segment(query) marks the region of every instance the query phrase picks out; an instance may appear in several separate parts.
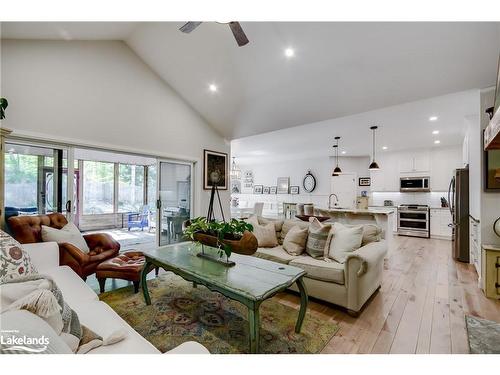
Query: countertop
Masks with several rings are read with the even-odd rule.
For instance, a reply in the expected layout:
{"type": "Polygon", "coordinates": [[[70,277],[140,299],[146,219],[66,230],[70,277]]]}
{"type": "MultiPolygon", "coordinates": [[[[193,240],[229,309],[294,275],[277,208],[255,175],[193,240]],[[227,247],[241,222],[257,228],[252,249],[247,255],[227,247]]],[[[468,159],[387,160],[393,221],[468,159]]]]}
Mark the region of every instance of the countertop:
{"type": "Polygon", "coordinates": [[[379,208],[357,209],[347,209],[341,208],[337,209],[315,208],[322,211],[326,211],[330,214],[341,213],[364,214],[383,215],[389,215],[394,213],[394,209],[390,208],[381,207],[379,208]]]}

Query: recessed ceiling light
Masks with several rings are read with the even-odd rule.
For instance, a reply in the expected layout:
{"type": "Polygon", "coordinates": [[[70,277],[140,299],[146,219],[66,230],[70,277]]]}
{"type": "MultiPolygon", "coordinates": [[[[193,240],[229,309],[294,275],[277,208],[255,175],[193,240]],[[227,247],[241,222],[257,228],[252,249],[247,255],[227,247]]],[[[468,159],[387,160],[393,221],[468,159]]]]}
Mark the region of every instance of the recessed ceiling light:
{"type": "Polygon", "coordinates": [[[440,140],[436,140],[435,139],[434,144],[440,144],[440,140]]]}
{"type": "Polygon", "coordinates": [[[387,146],[383,146],[382,148],[383,150],[387,150],[389,148],[387,146]]]}
{"type": "Polygon", "coordinates": [[[435,135],[439,134],[439,130],[435,130],[431,133],[435,135]]]}
{"type": "Polygon", "coordinates": [[[431,116],[430,118],[429,116],[429,121],[437,121],[438,119],[438,117],[436,116],[431,116]]]}
{"type": "Polygon", "coordinates": [[[217,92],[217,86],[214,84],[210,84],[209,86],[209,90],[212,92],[217,92]]]}
{"type": "Polygon", "coordinates": [[[346,154],[346,151],[343,151],[340,153],[345,154],[346,154]]]}
{"type": "Polygon", "coordinates": [[[293,48],[286,48],[284,52],[285,56],[288,58],[290,58],[294,56],[295,54],[295,52],[293,48]]]}

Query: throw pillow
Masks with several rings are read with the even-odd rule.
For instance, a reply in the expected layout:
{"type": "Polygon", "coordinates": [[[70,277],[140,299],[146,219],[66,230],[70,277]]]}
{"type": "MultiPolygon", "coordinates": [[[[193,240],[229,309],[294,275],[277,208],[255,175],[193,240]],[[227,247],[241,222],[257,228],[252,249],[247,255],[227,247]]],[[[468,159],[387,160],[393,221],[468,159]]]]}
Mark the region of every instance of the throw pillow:
{"type": "Polygon", "coordinates": [[[85,253],[89,253],[90,250],[85,240],[75,224],[70,222],[60,229],[57,229],[50,227],[42,225],[41,230],[42,240],[45,242],[57,242],[58,244],[65,243],[69,243],[73,245],[78,248],[85,253]]]}
{"type": "MultiPolygon", "coordinates": [[[[381,238],[382,228],[375,224],[361,224],[363,228],[363,235],[362,242],[361,246],[364,246],[372,242],[377,242],[381,240],[381,238]]],[[[344,226],[350,228],[358,226],[356,225],[342,224],[344,225],[344,226]]]]}
{"type": "Polygon", "coordinates": [[[283,242],[283,249],[291,255],[297,256],[302,254],[305,250],[308,234],[308,228],[300,228],[298,225],[289,230],[283,242]]]}
{"type": "Polygon", "coordinates": [[[340,263],[345,263],[348,254],[360,248],[362,242],[363,232],[363,226],[347,227],[339,223],[335,223],[333,227],[333,237],[332,237],[329,249],[329,257],[340,263]]]}
{"type": "Polygon", "coordinates": [[[310,218],[310,223],[308,231],[308,236],[306,246],[306,253],[314,258],[324,258],[325,250],[328,244],[330,237],[331,224],[322,224],[316,217],[310,218]]]}
{"type": "Polygon", "coordinates": [[[286,219],[288,220],[284,220],[281,230],[279,241],[279,244],[282,245],[288,231],[292,229],[293,227],[298,226],[303,229],[304,228],[308,228],[309,226],[309,222],[305,222],[301,220],[297,219],[286,219]]]}
{"type": "Polygon", "coordinates": [[[275,227],[273,223],[269,223],[265,225],[255,225],[251,223],[254,228],[253,233],[257,239],[259,247],[276,247],[278,244],[277,240],[276,235],[275,227]]]}
{"type": "Polygon", "coordinates": [[[28,254],[22,248],[21,244],[6,233],[0,230],[0,283],[10,280],[29,275],[36,274],[37,272],[28,254]]]}

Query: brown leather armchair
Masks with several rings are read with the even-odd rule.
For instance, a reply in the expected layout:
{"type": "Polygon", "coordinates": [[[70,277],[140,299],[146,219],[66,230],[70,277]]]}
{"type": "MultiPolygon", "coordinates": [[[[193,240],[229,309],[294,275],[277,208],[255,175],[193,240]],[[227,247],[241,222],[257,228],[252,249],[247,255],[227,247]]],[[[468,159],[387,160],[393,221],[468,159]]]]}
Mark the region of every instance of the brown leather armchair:
{"type": "MultiPolygon", "coordinates": [[[[83,235],[90,249],[89,253],[85,253],[75,246],[68,243],[59,244],[59,259],[60,265],[66,265],[72,268],[81,278],[85,280],[87,276],[95,273],[97,267],[101,262],[119,255],[120,244],[107,234],[103,233],[83,235]]],[[[8,218],[8,223],[14,238],[22,244],[42,242],[41,231],[41,226],[43,225],[58,229],[60,229],[68,223],[64,215],[60,213],[53,213],[53,214],[33,216],[17,216],[8,218]]]]}

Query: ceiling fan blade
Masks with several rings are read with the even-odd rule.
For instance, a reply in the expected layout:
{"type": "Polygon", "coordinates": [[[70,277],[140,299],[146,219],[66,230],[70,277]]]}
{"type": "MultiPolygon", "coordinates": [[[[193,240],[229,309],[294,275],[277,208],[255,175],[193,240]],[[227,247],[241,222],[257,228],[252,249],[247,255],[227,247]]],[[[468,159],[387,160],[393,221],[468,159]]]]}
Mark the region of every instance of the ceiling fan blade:
{"type": "Polygon", "coordinates": [[[203,22],[194,21],[190,21],[192,22],[188,22],[182,26],[179,30],[185,33],[189,33],[191,32],[201,24],[203,22]]]}
{"type": "Polygon", "coordinates": [[[234,21],[229,23],[230,28],[237,42],[238,46],[243,46],[250,42],[249,41],[242,28],[239,22],[234,22],[234,21]]]}

